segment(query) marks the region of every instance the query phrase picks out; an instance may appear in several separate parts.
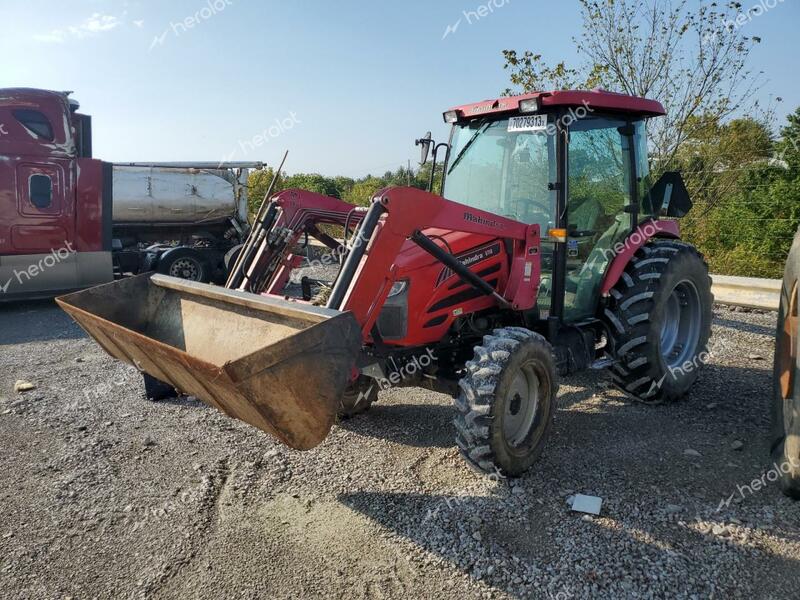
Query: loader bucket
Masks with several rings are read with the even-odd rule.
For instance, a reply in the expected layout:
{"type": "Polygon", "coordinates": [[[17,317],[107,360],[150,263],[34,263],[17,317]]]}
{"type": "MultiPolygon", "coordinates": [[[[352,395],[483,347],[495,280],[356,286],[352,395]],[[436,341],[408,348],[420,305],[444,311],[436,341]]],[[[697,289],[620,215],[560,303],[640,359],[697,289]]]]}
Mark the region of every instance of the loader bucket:
{"type": "Polygon", "coordinates": [[[337,407],[361,347],[361,332],[355,317],[350,313],[260,296],[161,275],[144,274],[57,298],[57,302],[112,356],[126,362],[185,393],[194,396],[230,416],[246,422],[273,435],[293,449],[309,449],[319,444],[327,435],[335,419],[337,407]]]}

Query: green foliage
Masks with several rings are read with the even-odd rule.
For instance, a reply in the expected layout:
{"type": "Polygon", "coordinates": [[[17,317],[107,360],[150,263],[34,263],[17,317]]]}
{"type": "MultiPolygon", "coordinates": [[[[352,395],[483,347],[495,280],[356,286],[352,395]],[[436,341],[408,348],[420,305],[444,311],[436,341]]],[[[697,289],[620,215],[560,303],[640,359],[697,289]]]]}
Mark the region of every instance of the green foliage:
{"type": "MultiPolygon", "coordinates": [[[[427,189],[430,175],[431,163],[427,163],[415,172],[407,167],[401,166],[394,171],[387,171],[380,177],[369,175],[358,179],[342,176],[328,177],[318,174],[299,173],[289,176],[282,172],[274,188],[274,193],[291,188],[298,188],[341,199],[354,205],[367,206],[374,193],[385,187],[409,185],[421,189],[427,189]]],[[[254,214],[260,205],[275,174],[271,166],[262,170],[251,172],[249,180],[248,193],[250,213],[254,214]]],[[[439,190],[441,181],[441,168],[437,166],[434,189],[439,190]]]]}
{"type": "MultiPolygon", "coordinates": [[[[251,171],[248,180],[248,202],[250,215],[254,215],[257,211],[262,202],[272,180],[274,175],[274,171],[272,167],[268,167],[257,171],[251,171]]],[[[280,191],[280,179],[276,191],[280,191]]]]}
{"type": "Polygon", "coordinates": [[[332,178],[325,177],[319,174],[311,173],[312,174],[299,173],[286,178],[283,187],[285,189],[295,188],[302,189],[320,194],[339,198],[340,191],[332,178]]]}
{"type": "Polygon", "coordinates": [[[696,129],[701,135],[694,139],[677,156],[696,206],[683,221],[684,235],[705,254],[713,272],[747,276],[780,278],[794,234],[800,224],[800,153],[796,150],[800,139],[800,108],[782,131],[782,140],[772,143],[766,126],[753,120],[739,119],[724,125],[709,121],[696,129]]]}
{"type": "Polygon", "coordinates": [[[354,185],[345,195],[343,200],[358,206],[368,206],[373,195],[379,190],[386,186],[386,182],[382,179],[370,176],[354,184],[354,185]]]}

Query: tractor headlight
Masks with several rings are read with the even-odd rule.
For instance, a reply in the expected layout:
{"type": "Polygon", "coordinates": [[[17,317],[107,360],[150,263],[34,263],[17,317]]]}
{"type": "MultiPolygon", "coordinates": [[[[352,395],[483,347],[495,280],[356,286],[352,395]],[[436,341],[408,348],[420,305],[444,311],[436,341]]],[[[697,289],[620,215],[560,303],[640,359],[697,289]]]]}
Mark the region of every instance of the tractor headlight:
{"type": "Polygon", "coordinates": [[[534,113],[539,111],[540,107],[538,98],[534,98],[530,99],[526,99],[519,101],[519,105],[518,103],[520,113],[534,113]]]}
{"type": "Polygon", "coordinates": [[[443,114],[444,122],[447,123],[454,123],[458,121],[458,112],[453,110],[454,111],[448,111],[444,113],[443,114]]]}
{"type": "Polygon", "coordinates": [[[389,293],[388,297],[390,298],[401,294],[405,291],[408,286],[408,281],[402,280],[394,283],[389,293]]]}

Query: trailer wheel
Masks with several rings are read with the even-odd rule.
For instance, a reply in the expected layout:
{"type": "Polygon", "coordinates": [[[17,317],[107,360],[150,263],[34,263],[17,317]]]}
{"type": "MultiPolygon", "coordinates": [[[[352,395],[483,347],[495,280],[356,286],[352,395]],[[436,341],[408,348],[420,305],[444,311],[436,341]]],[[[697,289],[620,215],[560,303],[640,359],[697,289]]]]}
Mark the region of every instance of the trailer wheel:
{"type": "Polygon", "coordinates": [[[359,414],[366,412],[377,399],[378,395],[378,383],[373,379],[365,377],[360,377],[357,381],[347,387],[340,400],[337,416],[341,419],[346,419],[359,414]]]}
{"type": "Polygon", "coordinates": [[[772,402],[772,422],[771,449],[774,462],[779,468],[783,493],[795,499],[800,499],[800,373],[798,345],[800,338],[800,320],[797,315],[800,310],[800,232],[798,232],[788,258],[786,266],[777,325],[772,402]]]}
{"type": "Polygon", "coordinates": [[[617,387],[634,399],[653,404],[676,400],[684,395],[695,381],[699,370],[708,360],[707,345],[710,334],[713,300],[707,266],[701,254],[690,244],[672,240],[653,240],[637,251],[617,284],[611,291],[611,298],[604,312],[609,334],[609,351],[617,361],[611,368],[613,379],[617,387]]]}
{"type": "Polygon", "coordinates": [[[180,247],[169,250],[162,255],[159,261],[157,269],[159,273],[192,281],[196,281],[206,283],[210,280],[211,270],[204,256],[199,252],[191,248],[180,247]]]}
{"type": "Polygon", "coordinates": [[[558,384],[552,347],[542,336],[523,328],[509,327],[495,330],[483,338],[483,344],[475,348],[474,358],[466,363],[467,374],[459,382],[460,393],[455,401],[458,413],[454,421],[456,429],[456,442],[462,455],[469,465],[482,472],[504,476],[519,476],[531,466],[540,455],[551,427],[558,384]]]}

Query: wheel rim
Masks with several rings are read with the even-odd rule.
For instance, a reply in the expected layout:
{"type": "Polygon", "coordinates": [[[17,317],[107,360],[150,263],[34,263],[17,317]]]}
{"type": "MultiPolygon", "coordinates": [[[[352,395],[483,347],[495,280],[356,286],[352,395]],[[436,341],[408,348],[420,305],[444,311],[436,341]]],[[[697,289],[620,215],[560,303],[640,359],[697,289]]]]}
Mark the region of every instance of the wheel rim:
{"type": "Polygon", "coordinates": [[[540,382],[532,363],[525,363],[519,370],[511,384],[505,400],[505,409],[503,417],[503,434],[508,444],[515,448],[523,445],[536,425],[539,406],[540,390],[540,382]]]}
{"type": "Polygon", "coordinates": [[[666,302],[661,333],[661,352],[665,362],[670,369],[679,367],[689,360],[693,360],[696,352],[702,326],[702,318],[700,297],[696,287],[691,281],[685,280],[677,284],[670,294],[666,302]]]}
{"type": "Polygon", "coordinates": [[[181,258],[175,261],[170,265],[169,272],[170,276],[181,278],[193,281],[200,281],[202,270],[199,264],[196,260],[186,257],[188,258],[181,258]]]}

